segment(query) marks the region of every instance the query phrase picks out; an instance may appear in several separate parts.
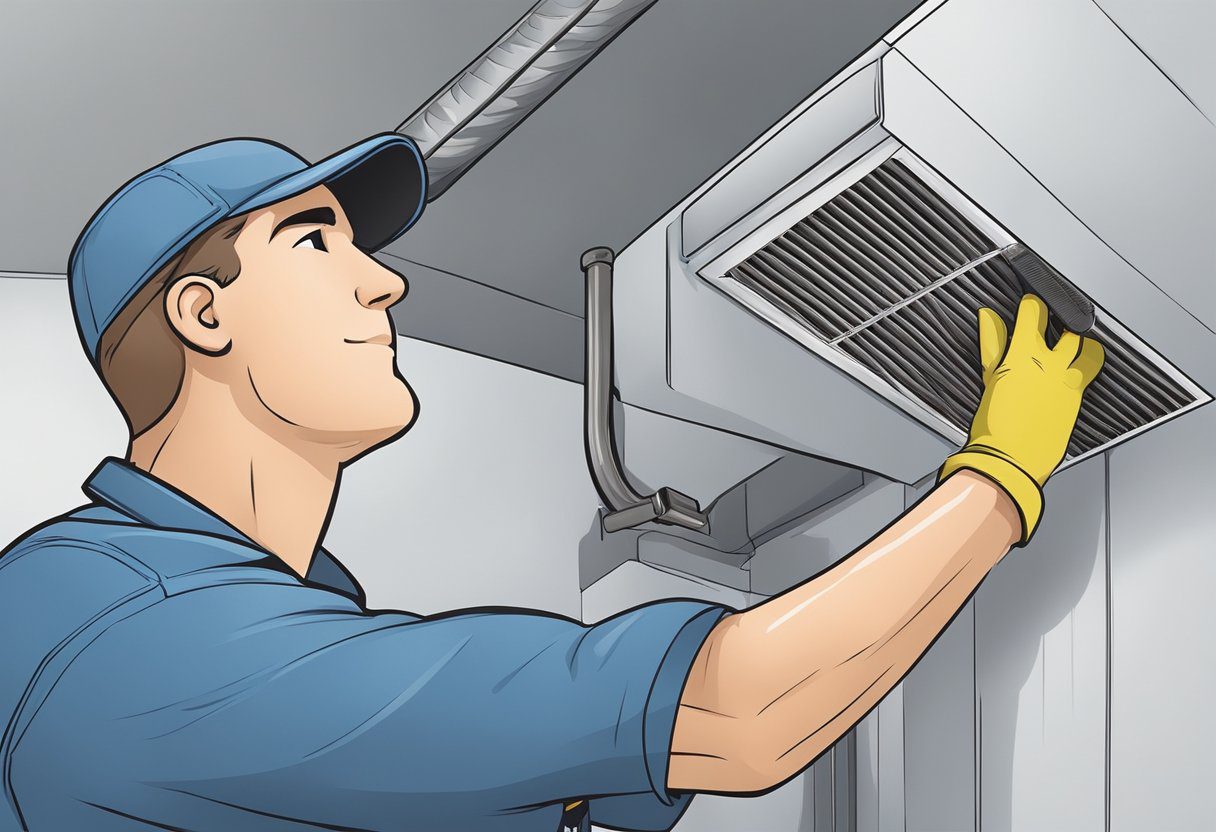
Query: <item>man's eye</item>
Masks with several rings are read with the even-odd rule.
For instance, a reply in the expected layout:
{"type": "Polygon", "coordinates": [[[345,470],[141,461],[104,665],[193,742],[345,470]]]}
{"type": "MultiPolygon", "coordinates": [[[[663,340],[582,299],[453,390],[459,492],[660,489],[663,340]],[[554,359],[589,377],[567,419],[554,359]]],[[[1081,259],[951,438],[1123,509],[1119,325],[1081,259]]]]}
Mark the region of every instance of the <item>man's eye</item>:
{"type": "Polygon", "coordinates": [[[322,235],[320,230],[315,230],[299,240],[293,247],[300,247],[313,248],[322,251],[327,251],[322,235]]]}

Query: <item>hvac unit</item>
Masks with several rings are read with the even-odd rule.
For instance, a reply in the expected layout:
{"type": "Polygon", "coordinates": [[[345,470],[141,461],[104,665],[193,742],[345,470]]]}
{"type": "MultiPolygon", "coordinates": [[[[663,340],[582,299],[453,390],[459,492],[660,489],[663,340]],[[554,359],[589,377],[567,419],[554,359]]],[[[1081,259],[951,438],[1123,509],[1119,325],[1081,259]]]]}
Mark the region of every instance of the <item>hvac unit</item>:
{"type": "MultiPolygon", "coordinates": [[[[1106,368],[1087,392],[1065,465],[1098,453],[1210,400],[1213,294],[1189,288],[1212,277],[1203,217],[1212,215],[1216,132],[1093,4],[1029,2],[995,26],[984,24],[1002,5],[978,0],[930,3],[805,101],[621,253],[614,264],[616,382],[622,401],[911,482],[931,473],[950,450],[962,443],[981,392],[976,310],[990,305],[1011,324],[1023,288],[1007,257],[1028,248],[1094,302],[1097,322],[1090,333],[1106,347],[1106,368]]],[[[1053,314],[1049,344],[1062,325],[1053,314]]]]}

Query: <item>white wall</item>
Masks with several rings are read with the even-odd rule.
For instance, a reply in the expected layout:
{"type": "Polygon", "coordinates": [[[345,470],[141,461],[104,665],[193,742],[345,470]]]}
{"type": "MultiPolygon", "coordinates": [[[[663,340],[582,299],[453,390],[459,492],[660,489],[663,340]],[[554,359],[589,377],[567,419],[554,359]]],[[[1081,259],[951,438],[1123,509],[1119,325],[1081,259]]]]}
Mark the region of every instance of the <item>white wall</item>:
{"type": "Polygon", "coordinates": [[[125,456],[128,435],[124,422],[86,358],[71,318],[66,280],[0,277],[0,439],[4,444],[5,474],[0,480],[0,548],[32,526],[88,502],[80,487],[105,455],[125,456]]]}
{"type": "Polygon", "coordinates": [[[1216,482],[1216,405],[1210,404],[1110,453],[1110,698],[1110,832],[1134,832],[1147,829],[1180,832],[1212,828],[1214,816],[1211,797],[1216,743],[1216,711],[1210,706],[1216,678],[1216,482]]]}

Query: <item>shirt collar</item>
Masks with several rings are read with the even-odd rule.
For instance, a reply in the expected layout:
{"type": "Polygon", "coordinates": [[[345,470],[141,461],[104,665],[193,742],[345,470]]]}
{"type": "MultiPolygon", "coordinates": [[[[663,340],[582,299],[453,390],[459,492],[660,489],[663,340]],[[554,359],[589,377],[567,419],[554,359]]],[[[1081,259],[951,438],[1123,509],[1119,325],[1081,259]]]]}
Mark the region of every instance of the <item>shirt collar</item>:
{"type": "MultiPolygon", "coordinates": [[[[152,527],[195,532],[227,538],[252,549],[248,560],[255,561],[274,556],[220,517],[163,481],[123,460],[108,456],[98,466],[82,486],[85,493],[95,500],[152,527]]],[[[318,547],[304,582],[322,586],[354,598],[361,606],[365,605],[364,593],[352,575],[325,549],[318,547]]]]}

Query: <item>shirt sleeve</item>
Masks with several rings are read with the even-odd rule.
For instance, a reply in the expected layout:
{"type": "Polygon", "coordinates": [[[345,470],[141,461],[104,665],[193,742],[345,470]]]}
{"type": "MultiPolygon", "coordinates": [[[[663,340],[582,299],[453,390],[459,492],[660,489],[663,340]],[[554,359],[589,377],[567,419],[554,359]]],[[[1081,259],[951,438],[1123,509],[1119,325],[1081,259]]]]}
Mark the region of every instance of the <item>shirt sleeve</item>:
{"type": "Polygon", "coordinates": [[[709,633],[728,610],[721,607],[711,607],[691,617],[671,642],[654,678],[644,716],[643,757],[647,764],[650,789],[636,793],[628,794],[598,792],[601,796],[590,801],[589,816],[598,825],[621,830],[669,830],[687,808],[694,794],[668,791],[666,785],[675,718],[691,665],[709,633]]]}
{"type": "Polygon", "coordinates": [[[664,788],[675,712],[690,665],[709,631],[728,609],[684,599],[641,606],[592,626],[528,610],[481,609],[425,618],[395,612],[369,613],[333,593],[293,586],[237,585],[201,589],[168,598],[108,628],[76,658],[27,732],[12,762],[18,782],[52,778],[66,798],[173,827],[188,817],[190,827],[235,828],[235,816],[315,824],[324,828],[461,828],[460,822],[591,796],[609,796],[592,801],[592,820],[602,806],[606,823],[641,829],[668,828],[688,801],[664,788]]]}

